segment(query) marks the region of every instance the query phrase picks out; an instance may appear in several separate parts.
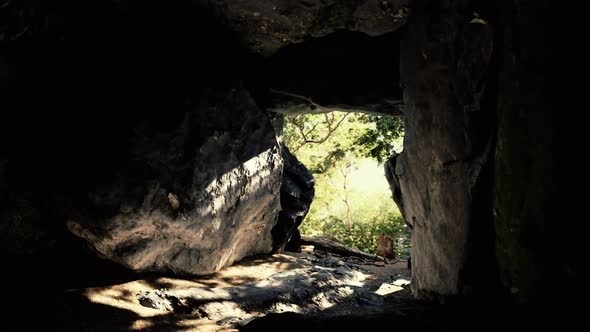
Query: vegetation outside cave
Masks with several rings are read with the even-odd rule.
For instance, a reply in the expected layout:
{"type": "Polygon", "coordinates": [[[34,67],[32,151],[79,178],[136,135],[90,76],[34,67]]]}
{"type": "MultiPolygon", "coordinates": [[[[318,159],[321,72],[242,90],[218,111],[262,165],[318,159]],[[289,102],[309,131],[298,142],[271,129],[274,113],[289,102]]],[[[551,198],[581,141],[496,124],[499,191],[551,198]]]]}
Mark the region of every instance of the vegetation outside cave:
{"type": "Polygon", "coordinates": [[[303,164],[307,166],[316,179],[316,196],[305,219],[299,228],[304,235],[327,236],[369,253],[376,253],[379,235],[384,234],[389,235],[394,241],[395,252],[398,257],[407,258],[409,254],[410,240],[410,232],[392,198],[390,189],[384,174],[383,163],[401,152],[403,148],[403,117],[381,117],[355,113],[331,112],[322,114],[286,115],[283,136],[284,142],[303,164]]]}

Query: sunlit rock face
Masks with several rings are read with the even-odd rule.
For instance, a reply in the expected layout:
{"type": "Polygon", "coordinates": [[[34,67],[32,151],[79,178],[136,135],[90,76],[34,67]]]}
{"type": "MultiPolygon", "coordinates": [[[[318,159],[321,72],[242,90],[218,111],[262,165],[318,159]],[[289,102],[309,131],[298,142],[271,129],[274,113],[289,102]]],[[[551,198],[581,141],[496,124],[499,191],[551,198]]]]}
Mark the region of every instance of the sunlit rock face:
{"type": "Polygon", "coordinates": [[[494,104],[486,104],[488,74],[493,48],[493,37],[490,23],[476,17],[463,3],[435,4],[425,1],[414,1],[411,8],[412,14],[401,49],[401,82],[404,87],[405,117],[406,115],[404,151],[399,157],[395,166],[395,179],[399,180],[405,218],[412,228],[412,288],[416,296],[424,298],[468,295],[491,286],[480,287],[482,282],[493,275],[494,258],[491,213],[491,174],[489,167],[493,149],[494,104]]]}
{"type": "Polygon", "coordinates": [[[84,211],[74,208],[67,223],[69,230],[86,240],[100,255],[138,271],[173,271],[177,273],[198,275],[211,273],[248,255],[268,253],[272,246],[271,230],[275,223],[280,207],[279,197],[283,164],[272,126],[264,113],[259,110],[244,90],[235,89],[207,94],[199,100],[200,104],[173,128],[152,134],[149,129],[139,127],[131,141],[132,157],[129,164],[120,169],[117,181],[88,192],[88,205],[84,211]],[[210,115],[211,122],[206,125],[215,125],[215,121],[225,116],[234,116],[227,125],[219,126],[199,145],[193,145],[193,131],[198,128],[206,132],[199,120],[210,115]]]}

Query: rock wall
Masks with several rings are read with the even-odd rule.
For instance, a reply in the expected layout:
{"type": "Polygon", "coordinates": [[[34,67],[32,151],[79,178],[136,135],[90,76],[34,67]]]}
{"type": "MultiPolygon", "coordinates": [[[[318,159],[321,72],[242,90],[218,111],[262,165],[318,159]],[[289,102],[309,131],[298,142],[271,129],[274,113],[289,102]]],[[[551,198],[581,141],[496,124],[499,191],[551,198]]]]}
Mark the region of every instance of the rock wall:
{"type": "Polygon", "coordinates": [[[493,230],[491,226],[491,209],[485,209],[490,200],[491,173],[489,169],[494,136],[494,105],[486,104],[487,82],[494,44],[492,28],[488,22],[473,15],[474,11],[463,2],[446,2],[412,1],[412,15],[401,45],[401,83],[404,88],[405,116],[406,116],[404,150],[397,160],[395,174],[400,184],[405,218],[412,228],[412,289],[416,296],[424,298],[469,295],[488,287],[478,287],[493,268],[493,230]]]}
{"type": "Polygon", "coordinates": [[[407,22],[407,0],[273,0],[262,1],[256,0],[235,1],[231,0],[216,0],[209,3],[220,16],[224,19],[231,28],[242,36],[243,44],[253,51],[268,56],[273,54],[286,45],[303,42],[311,38],[316,38],[326,36],[340,30],[357,31],[372,36],[377,36],[396,30],[407,22]]]}
{"type": "Polygon", "coordinates": [[[384,171],[386,179],[388,182],[392,195],[392,197],[407,225],[411,227],[411,224],[406,221],[405,214],[405,210],[403,206],[403,201],[400,182],[399,177],[396,173],[396,168],[398,156],[397,155],[384,163],[384,171]]]}
{"type": "Polygon", "coordinates": [[[503,42],[501,56],[503,65],[500,72],[498,107],[499,130],[496,152],[494,203],[497,255],[503,283],[517,302],[528,304],[542,304],[546,310],[554,303],[561,303],[561,310],[569,311],[579,294],[582,281],[584,237],[587,233],[584,228],[586,196],[578,190],[587,186],[587,175],[579,152],[585,149],[585,121],[580,122],[573,115],[585,102],[588,52],[577,42],[583,33],[576,24],[582,20],[582,10],[576,4],[568,2],[556,7],[550,0],[522,3],[515,1],[502,1],[503,28],[499,31],[503,42]]]}
{"type": "Polygon", "coordinates": [[[541,289],[556,289],[549,276],[556,269],[570,285],[581,280],[577,250],[582,242],[579,208],[587,202],[575,190],[583,187],[584,123],[575,114],[586,102],[583,42],[583,11],[572,3],[499,1],[412,1],[409,21],[404,1],[347,0],[343,1],[179,1],[165,6],[157,0],[138,1],[89,1],[83,4],[30,1],[0,1],[0,108],[0,255],[45,254],[46,270],[52,269],[52,249],[77,250],[65,226],[103,256],[136,270],[167,270],[191,274],[209,273],[246,255],[281,249],[304,214],[312,192],[309,178],[276,143],[275,133],[262,109],[286,110],[294,105],[304,112],[316,108],[305,96],[319,104],[386,114],[406,113],[404,153],[388,167],[394,195],[413,230],[413,290],[418,297],[433,298],[494,292],[497,261],[505,287],[521,302],[534,301],[542,297],[541,289]],[[401,53],[401,79],[405,108],[399,102],[397,53],[401,53]],[[277,96],[270,89],[292,92],[305,98],[277,96]],[[282,160],[287,159],[287,179],[282,181],[282,160]],[[274,233],[280,204],[285,207],[274,233]]]}
{"type": "Polygon", "coordinates": [[[588,182],[578,155],[584,144],[584,122],[572,120],[571,114],[583,104],[587,53],[577,41],[584,37],[576,22],[583,22],[582,12],[574,2],[557,6],[548,1],[524,2],[507,0],[495,3],[480,1],[459,1],[433,2],[416,0],[411,3],[411,16],[401,48],[401,71],[405,105],[406,133],[404,151],[395,164],[395,173],[389,176],[395,196],[398,179],[406,220],[413,226],[412,245],[413,292],[420,298],[446,298],[461,295],[489,295],[486,300],[509,293],[517,303],[540,305],[536,309],[548,310],[552,303],[562,303],[563,307],[556,311],[570,315],[577,310],[571,303],[582,281],[583,228],[580,222],[585,218],[583,196],[574,193],[588,182]],[[500,290],[497,283],[501,278],[504,288],[500,290]]]}
{"type": "MultiPolygon", "coordinates": [[[[85,249],[70,232],[84,239],[94,253],[137,271],[171,271],[189,274],[208,274],[245,256],[282,249],[303,217],[314,192],[310,177],[292,156],[281,157],[272,127],[264,111],[270,82],[290,82],[273,74],[273,69],[294,67],[282,61],[265,60],[262,55],[274,54],[281,46],[299,43],[343,29],[348,30],[332,41],[341,47],[354,43],[373,44],[370,37],[391,32],[405,23],[404,1],[205,1],[180,1],[164,6],[158,1],[90,1],[83,6],[67,3],[47,4],[35,1],[4,1],[0,7],[0,44],[1,107],[11,115],[0,122],[0,205],[2,254],[13,256],[44,254],[35,264],[46,262],[49,270],[53,259],[69,260],[62,254],[85,249]],[[288,227],[271,233],[282,203],[288,227]],[[288,159],[287,180],[282,179],[283,158],[288,159]],[[279,191],[283,184],[284,194],[281,199],[279,191]]],[[[341,71],[341,67],[324,65],[333,55],[327,54],[315,65],[297,76],[296,88],[307,86],[307,72],[328,67],[325,77],[341,71]]],[[[374,62],[358,50],[345,64],[361,61],[372,66],[389,58],[387,53],[374,62]]],[[[302,48],[307,60],[314,54],[317,44],[302,48]]],[[[374,45],[376,50],[387,49],[391,36],[374,45]]],[[[300,59],[296,52],[289,51],[283,60],[300,59]]],[[[307,63],[299,60],[296,72],[307,63]]],[[[395,63],[387,69],[395,72],[395,63]]]]}
{"type": "Polygon", "coordinates": [[[289,150],[285,145],[282,145],[282,156],[284,161],[283,178],[281,189],[281,211],[278,216],[278,221],[272,230],[274,243],[273,248],[277,252],[286,249],[290,251],[300,251],[300,245],[298,242],[300,235],[298,229],[309,210],[315,194],[314,186],[315,180],[311,173],[289,150]]]}

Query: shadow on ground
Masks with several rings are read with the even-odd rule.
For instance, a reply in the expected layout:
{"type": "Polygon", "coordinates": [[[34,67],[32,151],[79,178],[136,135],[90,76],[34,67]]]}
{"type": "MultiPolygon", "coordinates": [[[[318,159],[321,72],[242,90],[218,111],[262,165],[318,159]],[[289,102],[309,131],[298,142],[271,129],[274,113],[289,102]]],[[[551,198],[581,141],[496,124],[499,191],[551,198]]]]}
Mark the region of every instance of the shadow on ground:
{"type": "MultiPolygon", "coordinates": [[[[172,277],[160,274],[138,275],[107,261],[95,258],[90,252],[82,253],[49,252],[32,260],[2,259],[7,268],[3,270],[4,289],[3,293],[4,313],[0,329],[4,331],[218,331],[229,328],[198,317],[195,312],[153,311],[148,316],[120,307],[93,302],[83,295],[88,288],[112,286],[142,279],[152,288],[157,289],[173,286],[168,280],[172,277]]],[[[501,331],[505,330],[528,331],[559,331],[572,326],[584,316],[579,312],[585,307],[571,302],[549,301],[541,307],[528,311],[509,304],[505,301],[483,301],[464,303],[433,304],[414,300],[405,290],[385,296],[383,307],[365,309],[342,303],[317,313],[303,314],[287,313],[277,314],[271,313],[264,317],[255,319],[238,328],[242,331],[296,331],[300,332],[325,331],[363,331],[369,329],[410,331],[458,331],[464,329],[479,331],[501,331]]],[[[247,276],[231,275],[218,280],[213,277],[193,278],[191,282],[201,283],[206,288],[237,286],[252,282],[247,276]]],[[[136,295],[125,291],[113,295],[113,300],[123,302],[136,295]]],[[[256,257],[243,262],[244,266],[254,266],[263,262],[264,258],[256,257]]],[[[290,262],[279,257],[275,263],[280,270],[288,269],[290,262]]]]}

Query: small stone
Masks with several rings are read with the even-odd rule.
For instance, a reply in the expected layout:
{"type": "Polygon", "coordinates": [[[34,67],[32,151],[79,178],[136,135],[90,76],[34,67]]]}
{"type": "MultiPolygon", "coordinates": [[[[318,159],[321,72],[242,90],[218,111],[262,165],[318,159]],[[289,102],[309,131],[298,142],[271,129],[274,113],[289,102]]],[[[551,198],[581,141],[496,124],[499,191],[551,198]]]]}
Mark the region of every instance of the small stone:
{"type": "Polygon", "coordinates": [[[171,193],[169,193],[168,196],[168,200],[173,209],[176,210],[180,207],[180,202],[178,198],[175,194],[171,193]]]}
{"type": "Polygon", "coordinates": [[[397,286],[401,286],[399,287],[410,284],[410,280],[404,279],[398,279],[393,282],[393,285],[397,286]]]}
{"type": "Polygon", "coordinates": [[[393,285],[394,284],[383,283],[375,293],[379,295],[385,295],[393,293],[398,291],[403,290],[403,288],[399,286],[393,285]]]}
{"type": "Polygon", "coordinates": [[[142,306],[159,310],[168,311],[173,311],[174,307],[172,302],[160,291],[156,290],[157,291],[149,292],[150,291],[141,292],[136,296],[139,302],[142,306]]]}

